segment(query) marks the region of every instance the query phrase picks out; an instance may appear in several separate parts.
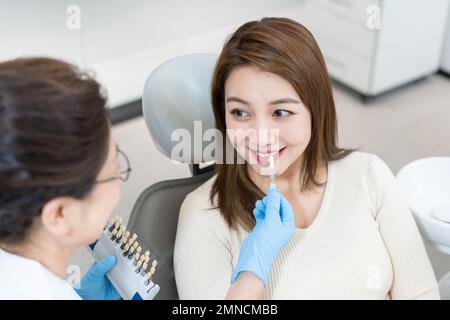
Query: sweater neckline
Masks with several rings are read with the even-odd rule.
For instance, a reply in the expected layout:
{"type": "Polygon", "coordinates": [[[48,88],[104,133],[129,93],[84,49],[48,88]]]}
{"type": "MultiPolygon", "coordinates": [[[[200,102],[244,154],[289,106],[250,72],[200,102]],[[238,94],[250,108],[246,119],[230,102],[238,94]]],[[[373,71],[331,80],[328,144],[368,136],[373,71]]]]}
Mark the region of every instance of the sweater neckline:
{"type": "Polygon", "coordinates": [[[301,237],[310,236],[318,229],[321,223],[329,210],[328,209],[330,198],[332,192],[334,176],[334,161],[327,161],[327,178],[325,187],[324,194],[319,210],[316,216],[310,225],[306,228],[296,228],[296,235],[300,235],[301,237]]]}

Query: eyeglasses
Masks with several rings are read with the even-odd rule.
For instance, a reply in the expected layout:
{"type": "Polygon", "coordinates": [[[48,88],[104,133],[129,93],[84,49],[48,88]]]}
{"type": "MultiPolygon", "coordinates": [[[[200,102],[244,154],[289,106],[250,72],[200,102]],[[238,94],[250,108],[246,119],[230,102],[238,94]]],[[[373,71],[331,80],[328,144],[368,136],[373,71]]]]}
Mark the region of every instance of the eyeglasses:
{"type": "Polygon", "coordinates": [[[128,180],[130,176],[131,171],[132,171],[129,159],[123,151],[116,145],[117,155],[118,159],[118,169],[119,173],[118,176],[115,176],[104,180],[96,181],[96,183],[105,183],[113,181],[119,179],[124,182],[128,180]]]}

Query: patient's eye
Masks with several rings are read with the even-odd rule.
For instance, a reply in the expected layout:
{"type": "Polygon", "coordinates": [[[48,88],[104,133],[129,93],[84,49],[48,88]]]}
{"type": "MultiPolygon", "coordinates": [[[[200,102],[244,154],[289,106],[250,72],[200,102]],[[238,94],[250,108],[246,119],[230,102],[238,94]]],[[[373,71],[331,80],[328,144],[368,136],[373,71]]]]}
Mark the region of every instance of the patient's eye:
{"type": "Polygon", "coordinates": [[[231,114],[236,118],[240,119],[244,119],[250,117],[250,114],[248,112],[238,109],[234,109],[230,111],[230,115],[231,114]]]}
{"type": "Polygon", "coordinates": [[[290,111],[279,109],[277,110],[273,113],[274,118],[275,117],[285,117],[290,115],[294,113],[290,111]]]}

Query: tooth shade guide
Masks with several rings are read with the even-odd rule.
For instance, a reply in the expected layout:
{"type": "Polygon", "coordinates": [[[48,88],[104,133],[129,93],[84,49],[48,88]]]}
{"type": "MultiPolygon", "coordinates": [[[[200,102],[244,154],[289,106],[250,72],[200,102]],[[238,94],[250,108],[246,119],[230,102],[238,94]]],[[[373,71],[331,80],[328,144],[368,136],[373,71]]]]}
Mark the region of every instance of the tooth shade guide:
{"type": "Polygon", "coordinates": [[[97,241],[88,247],[97,262],[106,256],[111,255],[115,256],[117,260],[116,264],[106,275],[124,300],[131,300],[138,294],[144,300],[153,299],[161,288],[146,277],[150,277],[155,272],[154,268],[151,272],[146,273],[149,263],[151,252],[147,249],[143,255],[139,253],[144,251],[137,241],[137,234],[128,231],[123,223],[123,219],[116,215],[107,222],[97,241]]]}
{"type": "Polygon", "coordinates": [[[114,228],[114,226],[118,218],[117,214],[115,217],[111,218],[110,222],[109,223],[109,228],[107,229],[114,228]]]}
{"type": "Polygon", "coordinates": [[[271,155],[269,158],[269,172],[271,183],[271,185],[274,185],[275,183],[275,161],[273,156],[271,155]]]}

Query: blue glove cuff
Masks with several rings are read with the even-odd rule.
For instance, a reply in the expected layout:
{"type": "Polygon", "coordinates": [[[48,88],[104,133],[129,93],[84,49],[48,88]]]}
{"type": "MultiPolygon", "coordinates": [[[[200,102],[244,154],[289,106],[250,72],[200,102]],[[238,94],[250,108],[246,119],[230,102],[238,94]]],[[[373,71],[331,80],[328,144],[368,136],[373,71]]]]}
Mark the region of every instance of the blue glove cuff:
{"type": "Polygon", "coordinates": [[[255,246],[254,239],[251,237],[247,237],[243,243],[240,251],[238,263],[232,275],[231,280],[231,284],[235,281],[238,276],[240,272],[247,271],[253,272],[257,277],[261,279],[265,286],[267,286],[269,274],[271,266],[273,259],[271,258],[262,265],[261,264],[255,254],[257,252],[257,248],[253,247],[255,246]]]}
{"type": "Polygon", "coordinates": [[[251,272],[257,276],[264,284],[266,287],[268,282],[268,278],[267,274],[265,277],[263,274],[263,272],[258,272],[256,271],[252,268],[246,268],[244,267],[239,269],[237,268],[236,268],[232,275],[231,279],[231,283],[235,283],[234,282],[237,278],[241,272],[247,271],[251,272]]]}

